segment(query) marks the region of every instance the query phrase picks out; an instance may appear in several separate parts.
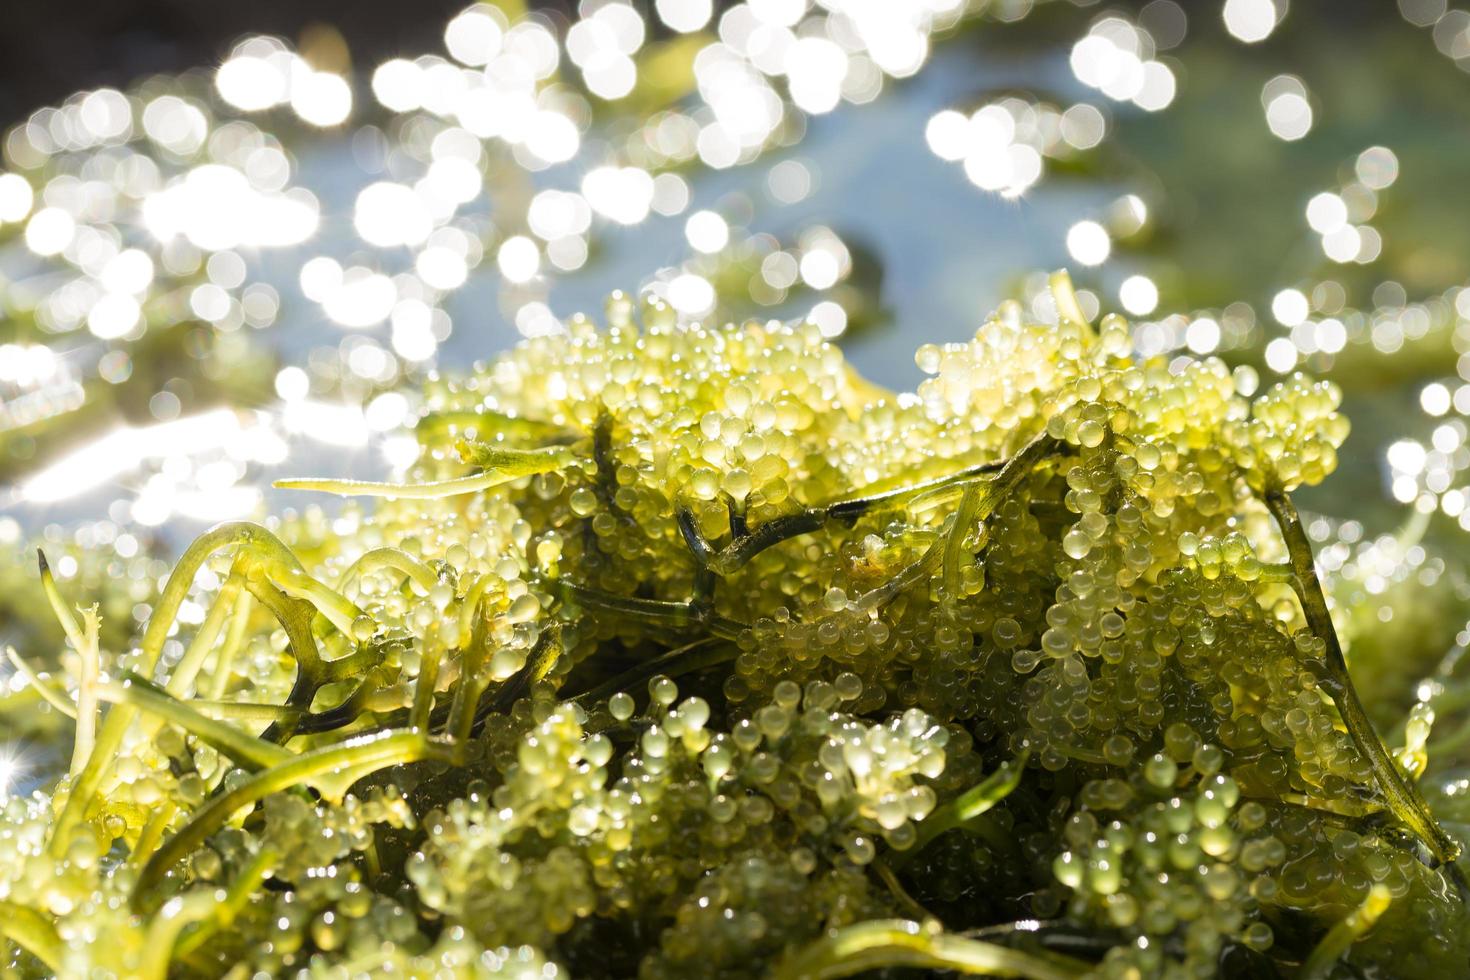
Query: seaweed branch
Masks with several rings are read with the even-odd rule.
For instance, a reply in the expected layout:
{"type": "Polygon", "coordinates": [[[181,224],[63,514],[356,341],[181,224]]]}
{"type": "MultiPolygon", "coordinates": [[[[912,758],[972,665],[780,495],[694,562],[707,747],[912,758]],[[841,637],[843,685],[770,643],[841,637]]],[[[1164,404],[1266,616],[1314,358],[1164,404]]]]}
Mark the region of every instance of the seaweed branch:
{"type": "Polygon", "coordinates": [[[995,772],[973,787],[951,800],[919,823],[916,840],[910,848],[896,858],[900,867],[913,855],[918,853],[939,836],[952,829],[966,825],[987,812],[1002,801],[1016,789],[1024,772],[1030,752],[1026,748],[1013,760],[1003,763],[995,772]]]}
{"type": "Polygon", "coordinates": [[[436,499],[486,491],[527,476],[559,470],[571,464],[576,457],[569,449],[558,445],[534,450],[487,448],[479,472],[468,476],[437,481],[406,483],[396,483],[328,478],[299,478],[279,480],[273,484],[276,488],[315,491],[347,496],[369,496],[405,499],[436,499]]]}
{"type": "Polygon", "coordinates": [[[1301,980],[1326,980],[1330,975],[1334,966],[1355,942],[1373,926],[1392,902],[1393,896],[1389,889],[1381,884],[1374,884],[1360,905],[1329,930],[1312,951],[1299,974],[1301,980]]]}
{"type": "Polygon", "coordinates": [[[1444,832],[1420,793],[1405,777],[1378,736],[1354,688],[1316,569],[1311,547],[1295,507],[1288,495],[1277,487],[1266,491],[1265,501],[1282,532],[1294,571],[1293,585],[1311,631],[1324,645],[1327,671],[1320,683],[1336,704],[1351,738],[1370,764],[1391,812],[1423,842],[1438,861],[1451,865],[1461,853],[1461,845],[1444,832]]]}
{"type": "Polygon", "coordinates": [[[1071,980],[1091,972],[1092,964],[1058,954],[1043,952],[1033,953],[946,933],[913,920],[873,920],[842,928],[813,943],[784,960],[773,973],[774,980],[833,980],[869,971],[890,968],[949,970],[965,974],[1028,978],[1032,980],[1071,980]]]}
{"type": "Polygon", "coordinates": [[[833,520],[851,524],[864,515],[904,501],[950,491],[963,490],[990,476],[994,478],[971,507],[982,520],[1011,492],[1028,469],[1057,446],[1056,440],[1043,433],[1010,458],[979,464],[936,479],[902,486],[867,495],[851,497],[770,519],[750,530],[732,523],[732,541],[717,551],[700,531],[691,509],[682,503],[676,510],[678,526],[699,567],[723,577],[737,572],[763,551],[792,538],[817,531],[833,520]]]}
{"type": "Polygon", "coordinates": [[[151,857],[140,873],[131,899],[134,910],[141,910],[153,896],[167,871],[226,823],[232,814],[272,793],[303,783],[316,785],[325,795],[338,800],[351,785],[346,776],[359,778],[375,770],[434,757],[449,759],[448,749],[429,740],[423,733],[407,731],[386,731],[302,754],[264,771],[215,798],[196,811],[191,820],[151,857]]]}

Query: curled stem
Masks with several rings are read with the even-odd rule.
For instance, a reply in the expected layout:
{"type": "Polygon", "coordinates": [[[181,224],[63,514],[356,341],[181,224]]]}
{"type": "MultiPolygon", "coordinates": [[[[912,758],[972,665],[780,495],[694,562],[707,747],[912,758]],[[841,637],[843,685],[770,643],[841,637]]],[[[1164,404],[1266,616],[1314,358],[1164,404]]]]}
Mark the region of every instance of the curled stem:
{"type": "Polygon", "coordinates": [[[291,566],[276,560],[267,560],[260,563],[260,572],[285,594],[309,603],[329,621],[343,636],[352,637],[355,621],[366,614],[344,596],[307,574],[299,565],[291,566]]]}
{"type": "Polygon", "coordinates": [[[76,719],[76,706],[70,699],[64,689],[59,688],[46,673],[35,670],[12,646],[6,646],[5,652],[8,659],[17,671],[44,700],[63,715],[74,720],[76,719]]]}
{"type": "Polygon", "coordinates": [[[1302,968],[1299,977],[1303,980],[1325,980],[1331,973],[1333,967],[1356,941],[1370,929],[1392,902],[1392,895],[1388,888],[1380,884],[1374,884],[1361,904],[1330,929],[1314,948],[1302,968]]]}
{"type": "MultiPolygon", "coordinates": [[[[246,585],[259,601],[274,615],[286,634],[290,653],[297,664],[297,676],[287,699],[287,705],[308,712],[317,691],[324,682],[322,660],[310,627],[312,615],[309,603],[289,597],[266,581],[252,576],[246,585]]],[[[294,726],[273,724],[262,737],[272,740],[289,736],[294,726]]]]}
{"type": "Polygon", "coordinates": [[[339,589],[343,591],[362,574],[382,568],[387,568],[400,572],[409,578],[426,594],[438,584],[438,577],[428,565],[398,548],[383,547],[371,550],[359,557],[342,575],[338,583],[339,589]]]}
{"type": "Polygon", "coordinates": [[[1088,963],[1058,954],[1029,952],[945,933],[910,920],[895,919],[864,922],[832,932],[789,957],[773,971],[774,980],[830,980],[873,970],[896,967],[936,970],[950,970],[964,974],[1028,978],[1032,980],[1069,980],[1085,975],[1092,967],[1088,963]]]}
{"type": "MultiPolygon", "coordinates": [[[[215,552],[234,546],[276,577],[288,578],[287,587],[308,592],[312,598],[328,602],[322,613],[348,629],[360,610],[309,577],[289,549],[266,528],[250,522],[229,522],[218,525],[198,537],[182,554],[170,574],[146,626],[141,646],[140,675],[147,676],[154,672],[179,611],[200,568],[215,552]]],[[[65,854],[75,827],[85,818],[109,765],[116,757],[138,710],[133,705],[118,705],[104,720],[86,764],[71,782],[66,802],[53,825],[48,850],[55,858],[65,854]]],[[[310,616],[285,615],[281,603],[292,601],[252,568],[247,571],[246,586],[277,614],[288,634],[302,670],[298,677],[321,669],[310,629],[310,616]],[[303,657],[313,664],[308,668],[303,657]]]]}
{"type": "Polygon", "coordinates": [[[234,546],[263,558],[271,559],[279,567],[301,570],[300,563],[286,546],[273,534],[261,525],[248,522],[227,522],[210,529],[190,544],[173,568],[145,629],[142,645],[142,673],[152,673],[178,612],[200,568],[215,553],[225,548],[234,546]]]}
{"type": "Polygon", "coordinates": [[[1414,784],[1407,780],[1375,731],[1351,681],[1345,659],[1315,567],[1312,551],[1294,504],[1285,492],[1276,487],[1266,492],[1265,501],[1281,529],[1293,569],[1293,585],[1310,630],[1325,645],[1327,673],[1320,683],[1337,707],[1349,735],[1370,764],[1391,812],[1421,840],[1437,860],[1448,865],[1457,859],[1462,849],[1440,826],[1414,784]]]}
{"type": "Polygon", "coordinates": [[[748,564],[755,556],[775,545],[803,534],[815,532],[824,526],[828,516],[826,508],[809,508],[793,514],[772,518],[735,539],[723,549],[711,556],[708,565],[718,575],[729,575],[748,564]]]}
{"type": "Polygon", "coordinates": [[[214,798],[196,812],[190,822],[153,854],[139,875],[131,900],[134,910],[140,910],[161,883],[165,874],[180,860],[192,852],[240,810],[253,805],[266,796],[302,783],[313,784],[327,797],[340,800],[355,779],[373,771],[443,754],[442,749],[420,732],[388,731],[305,753],[259,773],[234,788],[214,798]]]}
{"type": "Polygon", "coordinates": [[[1029,749],[1022,751],[1015,759],[1004,763],[990,776],[936,810],[919,823],[915,843],[903,854],[903,859],[917,853],[943,833],[963,825],[987,812],[1013,792],[1020,783],[1029,754],[1029,749]]]}

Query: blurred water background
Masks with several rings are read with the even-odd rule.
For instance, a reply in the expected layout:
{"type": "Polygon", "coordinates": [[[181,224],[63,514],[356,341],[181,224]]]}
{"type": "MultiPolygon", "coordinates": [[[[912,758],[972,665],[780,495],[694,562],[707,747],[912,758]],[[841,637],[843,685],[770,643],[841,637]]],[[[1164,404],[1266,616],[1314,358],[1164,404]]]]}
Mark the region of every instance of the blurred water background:
{"type": "Polygon", "coordinates": [[[674,0],[657,4],[484,5],[404,36],[409,49],[353,60],[342,33],[318,24],[299,38],[246,37],[197,69],[88,90],[10,120],[0,211],[0,538],[90,534],[175,547],[212,522],[331,502],[270,490],[271,479],[301,473],[381,478],[410,461],[417,385],[434,370],[463,371],[528,334],[554,330],[616,289],[659,295],[685,318],[817,318],[867,376],[900,389],[917,383],[916,346],[966,340],[987,312],[1011,296],[1050,316],[1039,273],[1068,265],[1092,309],[1133,315],[1144,354],[1216,354],[1272,377],[1302,368],[1339,379],[1356,426],[1340,475],[1309,504],[1387,530],[1415,505],[1458,532],[1470,372],[1460,354],[1470,308],[1465,160],[1470,158],[1470,17],[1428,0],[1313,6],[1265,0],[1198,3],[825,3],[779,0],[720,5],[674,0]]]}

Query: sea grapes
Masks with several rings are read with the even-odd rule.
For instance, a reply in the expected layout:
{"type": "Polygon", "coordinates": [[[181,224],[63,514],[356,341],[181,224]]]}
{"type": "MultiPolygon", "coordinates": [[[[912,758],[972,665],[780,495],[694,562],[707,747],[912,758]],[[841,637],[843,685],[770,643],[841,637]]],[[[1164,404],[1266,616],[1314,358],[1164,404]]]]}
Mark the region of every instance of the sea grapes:
{"type": "Polygon", "coordinates": [[[1290,491],[1328,477],[1347,431],[1335,386],[1294,376],[1250,400],[1253,380],[1215,360],[1140,358],[1121,317],[1089,323],[1064,276],[1056,277],[1056,323],[1006,304],[966,343],[918,350],[924,383],[903,394],[869,384],[811,324],[685,325],[657,301],[611,296],[603,326],[575,317],[564,335],[529,340],[466,377],[436,377],[426,392],[418,459],[403,482],[361,484],[313,474],[286,487],[384,499],[328,517],[311,507],[270,524],[223,524],[190,546],[146,605],[141,634],[107,623],[117,605],[43,577],[67,641],[36,631],[11,656],[39,698],[77,721],[71,771],[0,810],[0,923],[9,974],[29,975],[834,977],[898,967],[1039,978],[1458,974],[1470,963],[1459,849],[1419,792],[1434,709],[1415,707],[1402,748],[1388,750],[1357,695],[1290,491]]]}

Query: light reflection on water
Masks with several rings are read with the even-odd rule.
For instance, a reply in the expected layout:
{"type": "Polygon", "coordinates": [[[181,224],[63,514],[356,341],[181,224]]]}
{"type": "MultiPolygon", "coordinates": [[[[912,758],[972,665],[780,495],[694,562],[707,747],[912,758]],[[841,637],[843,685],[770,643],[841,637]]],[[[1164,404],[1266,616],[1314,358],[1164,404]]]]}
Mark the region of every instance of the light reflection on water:
{"type": "MultiPolygon", "coordinates": [[[[1414,323],[1455,319],[1456,297],[1443,309],[1413,307],[1396,282],[1382,284],[1387,310],[1353,316],[1336,280],[1269,282],[1270,312],[1241,303],[1193,314],[1170,308],[1167,264],[1132,247],[1156,233],[1161,192],[1140,168],[1097,167],[1119,125],[1166,111],[1190,94],[1184,7],[1158,0],[1133,15],[1075,13],[1070,32],[1018,51],[1002,23],[931,47],[926,30],[956,17],[959,3],[827,4],[845,11],[821,23],[800,21],[808,5],[794,0],[735,6],[693,61],[698,100],[645,118],[603,106],[650,80],[643,59],[654,43],[638,16],[615,4],[588,12],[564,42],[583,87],[548,84],[561,59],[553,32],[535,20],[512,25],[487,7],[471,8],[449,24],[444,56],[396,59],[365,75],[358,90],[269,38],[243,40],[209,81],[215,96],[188,87],[130,97],[106,88],[37,114],[6,143],[12,159],[96,151],[76,173],[57,174],[37,190],[16,174],[0,175],[0,221],[19,229],[0,249],[0,269],[57,352],[29,340],[0,348],[0,431],[77,409],[91,375],[69,365],[92,362],[107,384],[124,384],[155,324],[192,319],[273,354],[262,397],[220,410],[163,386],[146,404],[155,422],[107,425],[0,493],[0,506],[31,528],[105,513],[186,539],[203,523],[321,502],[268,489],[271,479],[305,472],[372,479],[412,461],[412,442],[400,432],[426,370],[467,368],[526,335],[554,332],[571,312],[597,312],[612,289],[646,289],[688,320],[730,314],[813,319],[876,381],[904,388],[919,380],[911,352],[921,344],[963,340],[1003,297],[1037,294],[1031,270],[1083,266],[1081,303],[1152,318],[1137,331],[1142,353],[1244,351],[1268,372],[1326,368],[1353,344],[1388,354],[1423,333],[1414,323]],[[890,326],[843,335],[850,324],[887,318],[890,326]]],[[[1385,247],[1375,213],[1401,166],[1392,148],[1358,145],[1339,174],[1290,217],[1325,266],[1374,263],[1385,247]]],[[[1276,72],[1259,91],[1255,137],[1268,143],[1302,141],[1314,131],[1317,98],[1295,74],[1276,72]]],[[[1238,43],[1274,37],[1287,8],[1270,0],[1231,0],[1222,23],[1238,43]]],[[[1442,476],[1426,482],[1389,459],[1395,499],[1432,494],[1463,510],[1442,476]]],[[[658,4],[669,25],[696,31],[702,4],[658,4]]],[[[222,376],[193,379],[207,393],[222,376]]]]}
{"type": "MultiPolygon", "coordinates": [[[[691,274],[679,279],[680,263],[699,255],[686,228],[691,212],[715,214],[735,240],[759,233],[790,243],[815,224],[840,230],[821,250],[809,248],[791,276],[828,288],[851,269],[844,238],[872,250],[883,272],[882,304],[903,313],[895,327],[861,334],[846,346],[858,367],[883,384],[906,385],[918,380],[911,353],[920,342],[960,340],[972,333],[978,317],[1006,295],[1008,280],[1024,271],[1065,263],[1064,233],[1071,215],[1100,207],[1114,192],[1107,187],[1041,188],[1013,201],[978,192],[962,171],[933,154],[924,138],[929,118],[988,84],[1066,82],[1063,64],[989,60],[977,74],[972,53],[941,47],[926,71],[869,105],[846,105],[811,121],[798,148],[744,167],[702,172],[689,178],[670,214],[638,201],[644,190],[594,170],[581,180],[581,197],[561,190],[568,178],[554,170],[538,174],[530,221],[542,242],[587,229],[577,205],[604,200],[598,255],[576,274],[553,277],[542,308],[551,319],[599,309],[607,292],[634,287],[656,268],[677,309],[691,274]]],[[[260,335],[287,365],[300,364],[343,328],[363,337],[348,358],[361,375],[373,378],[385,355],[461,369],[514,343],[529,326],[510,319],[518,276],[508,274],[506,248],[532,239],[512,236],[500,248],[499,269],[479,266],[435,304],[396,292],[407,272],[438,247],[463,257],[473,240],[454,226],[434,231],[409,187],[382,180],[341,140],[299,149],[294,184],[320,190],[321,224],[300,248],[270,249],[207,239],[219,216],[211,194],[169,212],[173,220],[198,222],[203,243],[246,258],[252,283],[281,297],[274,327],[260,335]],[[360,266],[363,239],[386,250],[360,266]],[[431,243],[417,256],[387,248],[431,243]],[[458,238],[433,247],[435,234],[458,238]]],[[[302,496],[271,490],[270,480],[307,470],[375,479],[410,460],[392,430],[400,420],[360,405],[304,397],[305,373],[288,366],[275,386],[292,396],[250,412],[218,410],[151,426],[118,428],[73,451],[13,489],[3,506],[30,525],[100,513],[119,492],[131,500],[129,518],[152,527],[179,518],[169,533],[183,541],[203,524],[303,505],[302,496]]],[[[769,305],[767,315],[785,319],[812,311],[812,298],[769,305]]],[[[209,182],[196,170],[172,195],[209,182]]],[[[208,283],[192,290],[195,307],[211,302],[201,291],[219,286],[208,283]]],[[[766,263],[767,278],[788,286],[777,264],[766,263]]]]}

